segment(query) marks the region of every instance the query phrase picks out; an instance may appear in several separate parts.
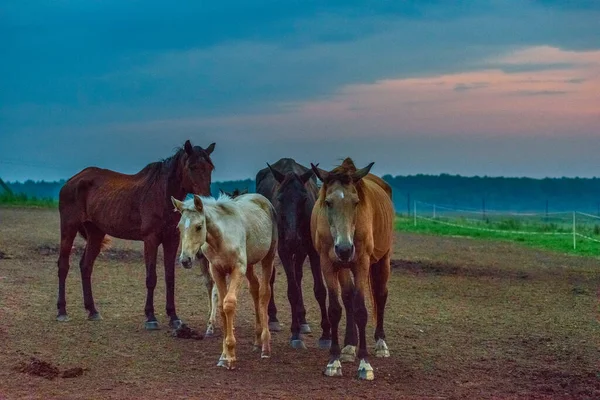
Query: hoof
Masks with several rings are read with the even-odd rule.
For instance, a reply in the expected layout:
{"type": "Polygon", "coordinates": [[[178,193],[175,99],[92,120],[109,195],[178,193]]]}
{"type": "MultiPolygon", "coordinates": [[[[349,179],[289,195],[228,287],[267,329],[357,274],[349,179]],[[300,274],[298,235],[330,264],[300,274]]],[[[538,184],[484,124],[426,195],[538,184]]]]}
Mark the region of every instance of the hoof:
{"type": "Polygon", "coordinates": [[[169,323],[169,327],[173,329],[177,329],[181,328],[183,324],[181,320],[179,319],[175,319],[177,320],[171,320],[169,323]]]}
{"type": "Polygon", "coordinates": [[[280,323],[277,321],[271,321],[273,322],[269,322],[269,330],[272,332],[280,332],[282,328],[281,327],[280,323]]]}
{"type": "Polygon", "coordinates": [[[101,314],[97,312],[88,316],[88,320],[91,321],[98,321],[102,320],[101,314]]]}
{"type": "Polygon", "coordinates": [[[158,321],[146,321],[145,324],[145,329],[148,330],[156,330],[160,329],[158,321]]]}
{"type": "Polygon", "coordinates": [[[319,349],[330,349],[331,345],[331,340],[321,339],[319,339],[318,344],[319,349]]]}
{"type": "Polygon", "coordinates": [[[210,337],[214,336],[215,329],[213,325],[211,324],[212,325],[208,325],[205,333],[205,337],[210,337]]]}
{"type": "Polygon", "coordinates": [[[59,322],[66,322],[70,321],[70,319],[67,314],[57,315],[56,320],[59,322]]]}
{"type": "Polygon", "coordinates": [[[266,359],[271,357],[269,352],[263,351],[261,353],[261,359],[266,359]]]}
{"type": "Polygon", "coordinates": [[[300,339],[295,339],[297,340],[291,340],[290,343],[292,348],[297,349],[301,349],[303,350],[307,349],[307,348],[304,342],[300,339]]]}
{"type": "Polygon", "coordinates": [[[308,334],[312,333],[311,329],[309,325],[310,324],[301,324],[300,327],[300,333],[303,334],[308,334]]]}
{"type": "Polygon", "coordinates": [[[325,371],[324,370],[324,375],[332,377],[341,377],[342,375],[342,367],[340,361],[336,359],[328,364],[325,371]]]}
{"type": "Polygon", "coordinates": [[[372,366],[367,362],[363,359],[360,363],[358,370],[358,379],[363,380],[374,380],[374,372],[372,366]]]}
{"type": "Polygon", "coordinates": [[[226,356],[223,354],[222,354],[217,364],[218,367],[227,368],[225,369],[231,370],[235,369],[235,360],[227,360],[226,356]]]}
{"type": "Polygon", "coordinates": [[[383,339],[378,339],[378,340],[375,347],[375,353],[376,357],[386,358],[391,356],[388,348],[387,345],[383,339]]]}
{"type": "Polygon", "coordinates": [[[343,362],[353,362],[355,361],[356,353],[356,346],[348,345],[342,349],[340,357],[340,361],[343,362]]]}

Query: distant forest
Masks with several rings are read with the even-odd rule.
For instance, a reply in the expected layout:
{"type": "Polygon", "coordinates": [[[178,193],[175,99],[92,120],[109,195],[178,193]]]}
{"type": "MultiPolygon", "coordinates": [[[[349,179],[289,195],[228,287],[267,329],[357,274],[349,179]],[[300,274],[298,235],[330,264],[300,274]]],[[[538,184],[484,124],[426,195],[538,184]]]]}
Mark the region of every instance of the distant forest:
{"type": "MultiPolygon", "coordinates": [[[[600,210],[600,178],[547,178],[543,179],[498,177],[468,177],[447,174],[435,175],[420,175],[396,176],[386,175],[382,177],[393,187],[394,201],[397,212],[404,213],[411,209],[414,200],[461,208],[466,208],[521,211],[544,211],[547,205],[549,212],[575,210],[597,214],[600,210]]],[[[25,182],[6,182],[14,193],[22,193],[39,198],[50,198],[57,199],[59,191],[65,181],[49,182],[29,180],[25,182]]],[[[247,188],[251,192],[255,191],[255,183],[253,179],[233,181],[214,182],[211,188],[213,196],[218,196],[219,190],[231,191],[236,188],[242,189],[247,188]]]]}

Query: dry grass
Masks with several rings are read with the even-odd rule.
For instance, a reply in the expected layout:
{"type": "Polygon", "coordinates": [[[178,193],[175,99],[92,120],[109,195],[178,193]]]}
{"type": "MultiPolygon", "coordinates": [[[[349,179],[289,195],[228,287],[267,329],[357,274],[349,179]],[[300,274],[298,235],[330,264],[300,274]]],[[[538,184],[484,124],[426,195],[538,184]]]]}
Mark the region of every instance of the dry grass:
{"type": "MultiPolygon", "coordinates": [[[[141,244],[115,240],[112,249],[98,258],[93,277],[94,296],[104,321],[88,322],[83,309],[80,280],[75,255],[66,288],[70,323],[55,323],[57,281],[55,252],[58,244],[58,215],[56,210],[0,209],[0,252],[6,253],[0,264],[0,398],[170,398],[337,398],[341,396],[380,398],[600,398],[600,334],[598,294],[600,279],[598,260],[527,249],[508,243],[403,234],[397,236],[385,328],[392,355],[391,359],[371,359],[377,377],[375,382],[358,382],[354,376],[357,365],[344,365],[344,378],[325,378],[321,374],[327,360],[327,352],[315,348],[320,331],[310,272],[306,268],[304,283],[308,316],[314,334],[306,340],[309,350],[301,353],[288,347],[289,307],[286,296],[285,276],[280,266],[276,283],[277,302],[284,331],[273,336],[273,359],[261,360],[251,349],[253,316],[246,284],[242,291],[236,329],[240,370],[228,372],[215,367],[220,351],[220,337],[195,341],[170,337],[164,310],[164,281],[159,278],[155,304],[163,330],[152,332],[143,331],[143,310],[145,294],[141,244]],[[51,380],[14,370],[33,356],[64,370],[81,367],[86,373],[71,379],[58,377],[51,380]]],[[[204,330],[207,310],[206,294],[198,271],[178,269],[176,298],[179,316],[191,327],[204,330]]],[[[373,326],[369,326],[369,346],[373,347],[373,326]]]]}

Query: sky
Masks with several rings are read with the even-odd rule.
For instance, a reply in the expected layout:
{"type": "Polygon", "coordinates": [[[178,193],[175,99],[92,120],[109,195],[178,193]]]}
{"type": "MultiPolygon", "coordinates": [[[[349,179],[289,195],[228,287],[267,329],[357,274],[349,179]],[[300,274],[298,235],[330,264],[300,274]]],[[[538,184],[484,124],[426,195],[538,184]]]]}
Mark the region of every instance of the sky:
{"type": "Polygon", "coordinates": [[[316,163],[328,170],[349,155],[359,168],[375,161],[372,173],[398,175],[451,173],[469,176],[590,177],[600,174],[600,1],[517,0],[415,1],[292,0],[145,1],[0,0],[0,175],[6,181],[65,179],[91,165],[135,174],[148,163],[168,157],[187,139],[204,147],[215,141],[213,181],[254,178],[258,170],[282,157],[291,157],[303,164],[316,163]]]}

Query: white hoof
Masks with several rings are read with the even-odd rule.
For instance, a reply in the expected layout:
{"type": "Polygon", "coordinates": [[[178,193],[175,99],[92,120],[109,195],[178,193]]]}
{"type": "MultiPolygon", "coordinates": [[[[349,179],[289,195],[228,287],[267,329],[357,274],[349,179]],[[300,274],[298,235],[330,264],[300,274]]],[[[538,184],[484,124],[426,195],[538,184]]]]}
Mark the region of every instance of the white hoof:
{"type": "Polygon", "coordinates": [[[342,349],[340,359],[341,362],[353,362],[355,361],[356,353],[356,346],[348,345],[342,349]]]}
{"type": "Polygon", "coordinates": [[[338,377],[342,376],[342,366],[339,360],[337,359],[327,364],[325,372],[324,370],[324,375],[332,377],[338,377]]]}
{"type": "Polygon", "coordinates": [[[375,353],[376,357],[380,357],[385,358],[390,357],[390,353],[387,345],[383,339],[378,339],[378,340],[375,347],[375,353]]]}
{"type": "Polygon", "coordinates": [[[363,358],[360,362],[358,370],[358,379],[363,380],[374,380],[374,372],[372,366],[364,359],[363,358]]]}

